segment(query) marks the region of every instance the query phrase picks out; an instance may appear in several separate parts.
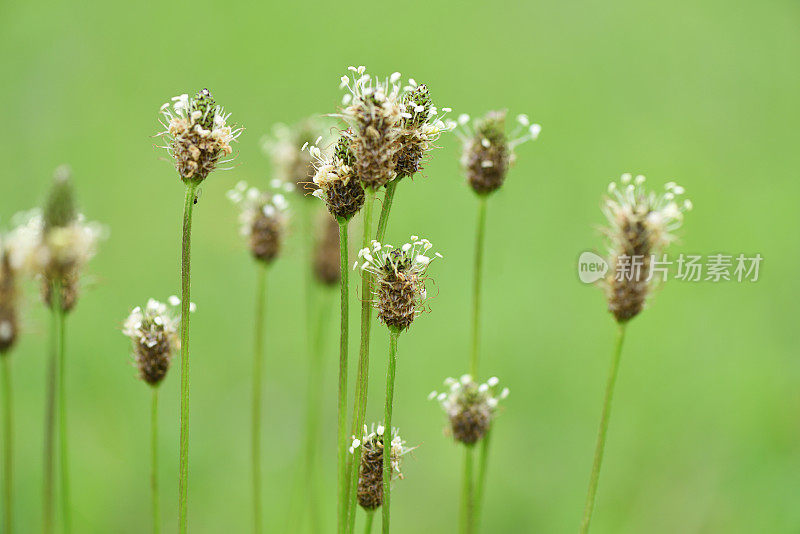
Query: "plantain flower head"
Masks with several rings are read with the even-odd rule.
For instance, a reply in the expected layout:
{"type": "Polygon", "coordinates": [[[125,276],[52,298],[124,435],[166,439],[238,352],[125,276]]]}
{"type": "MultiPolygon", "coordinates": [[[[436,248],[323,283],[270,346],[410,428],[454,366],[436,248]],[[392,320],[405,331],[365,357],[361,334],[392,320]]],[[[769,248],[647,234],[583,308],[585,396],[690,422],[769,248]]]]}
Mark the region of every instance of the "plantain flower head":
{"type": "Polygon", "coordinates": [[[166,144],[160,148],[165,148],[173,159],[179,175],[184,182],[200,183],[221,164],[227,163],[231,159],[223,159],[232,154],[231,143],[235,141],[244,130],[240,127],[232,127],[228,122],[230,115],[220,106],[216,104],[211,94],[207,89],[203,89],[193,97],[183,94],[172,98],[171,102],[163,104],[160,110],[162,117],[160,121],[164,129],[158,135],[166,138],[166,144]]]}
{"type": "Polygon", "coordinates": [[[355,172],[355,160],[350,150],[352,138],[350,131],[343,131],[336,144],[332,154],[324,153],[318,146],[302,147],[308,150],[314,161],[315,171],[313,182],[315,188],[313,195],[325,202],[329,211],[336,219],[345,221],[349,220],[360,210],[364,203],[365,197],[363,188],[355,172]]]}
{"type": "Polygon", "coordinates": [[[282,193],[272,193],[248,186],[246,182],[241,181],[227,193],[228,198],[240,208],[241,233],[248,239],[250,250],[254,258],[265,263],[270,263],[278,256],[286,228],[288,203],[282,193]]]}
{"type": "Polygon", "coordinates": [[[506,111],[492,111],[478,119],[470,119],[469,115],[463,114],[457,119],[461,127],[458,134],[463,143],[462,164],[466,172],[469,185],[478,195],[487,195],[501,187],[505,180],[509,168],[515,161],[514,149],[524,142],[537,139],[542,127],[537,124],[532,124],[526,115],[517,115],[517,127],[510,135],[506,133],[506,111]]]}
{"type": "Polygon", "coordinates": [[[493,376],[484,383],[477,384],[471,375],[463,375],[460,379],[450,378],[445,379],[444,384],[449,390],[445,392],[432,391],[428,396],[429,400],[436,399],[441,405],[449,419],[453,437],[458,441],[466,445],[472,445],[481,439],[489,429],[500,401],[506,398],[509,394],[508,388],[498,388],[499,380],[493,376]]]}
{"type": "Polygon", "coordinates": [[[283,184],[287,191],[291,189],[304,197],[311,197],[306,193],[314,190],[313,178],[316,171],[312,156],[304,147],[321,143],[328,128],[325,122],[315,117],[310,117],[295,125],[277,124],[273,127],[272,134],[263,138],[262,145],[265,153],[269,155],[274,167],[273,176],[283,184]]]}
{"type": "Polygon", "coordinates": [[[620,181],[610,183],[603,208],[610,226],[604,231],[610,241],[609,264],[612,268],[602,283],[606,292],[610,310],[620,324],[629,320],[642,312],[653,282],[650,276],[651,258],[676,239],[673,232],[681,226],[684,213],[692,209],[691,201],[683,198],[684,188],[672,182],[667,183],[660,194],[645,188],[646,178],[641,175],[634,177],[627,173],[622,175],[620,181]]]}
{"type": "MultiPolygon", "coordinates": [[[[366,510],[375,510],[383,504],[383,458],[385,429],[383,425],[374,425],[370,428],[364,425],[363,434],[359,439],[354,436],[350,449],[351,454],[360,447],[361,451],[361,460],[357,492],[357,498],[360,506],[366,510]]],[[[401,437],[397,429],[393,428],[391,434],[391,445],[390,458],[392,478],[403,478],[401,470],[401,458],[414,449],[406,447],[406,443],[401,437]]]]}

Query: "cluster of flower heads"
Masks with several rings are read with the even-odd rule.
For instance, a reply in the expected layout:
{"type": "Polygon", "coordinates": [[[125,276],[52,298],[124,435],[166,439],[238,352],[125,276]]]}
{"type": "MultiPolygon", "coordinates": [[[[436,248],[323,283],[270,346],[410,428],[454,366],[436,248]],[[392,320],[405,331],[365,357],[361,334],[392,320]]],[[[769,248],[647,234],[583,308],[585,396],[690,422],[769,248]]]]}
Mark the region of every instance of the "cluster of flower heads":
{"type": "Polygon", "coordinates": [[[492,111],[480,118],[472,119],[466,114],[460,115],[458,121],[460,127],[457,133],[463,142],[462,165],[466,171],[468,183],[477,194],[484,195],[494,192],[503,184],[509,168],[515,161],[515,147],[527,141],[537,139],[542,127],[537,124],[532,124],[526,115],[517,115],[517,127],[510,135],[506,133],[506,111],[492,111]]]}
{"type": "MultiPolygon", "coordinates": [[[[249,187],[246,182],[240,181],[235,187],[227,193],[228,198],[240,208],[241,234],[248,239],[249,247],[252,254],[257,260],[268,263],[274,260],[280,252],[281,243],[286,224],[288,204],[283,194],[279,192],[274,193],[260,190],[254,187],[249,187]]],[[[272,186],[281,186],[282,182],[274,182],[272,186]]]]}
{"type": "MultiPolygon", "coordinates": [[[[374,425],[370,428],[364,425],[362,438],[353,437],[349,450],[352,455],[361,446],[361,459],[357,492],[357,499],[361,507],[367,510],[375,510],[383,504],[383,461],[385,428],[381,425],[374,425]]],[[[400,465],[401,458],[414,449],[407,447],[396,428],[391,429],[390,460],[392,477],[403,478],[400,465]]]]}
{"type": "Polygon", "coordinates": [[[353,167],[364,187],[379,188],[397,177],[411,176],[419,170],[424,157],[434,146],[441,133],[455,127],[455,123],[443,119],[450,109],[443,107],[441,115],[431,99],[427,86],[410,79],[405,87],[400,85],[401,73],[395,72],[390,77],[382,79],[365,74],[365,66],[351,67],[349,74],[341,77],[341,87],[348,90],[343,99],[344,107],[339,115],[350,126],[349,149],[353,157],[353,167]]]}
{"type": "Polygon", "coordinates": [[[310,144],[319,145],[323,142],[324,135],[328,128],[327,124],[322,120],[315,117],[310,117],[293,126],[280,123],[274,126],[272,134],[264,138],[262,142],[263,149],[270,157],[274,166],[274,175],[276,179],[287,185],[291,185],[293,190],[306,197],[306,191],[315,189],[313,180],[316,170],[311,153],[303,149],[310,144]]]}
{"type": "Polygon", "coordinates": [[[164,130],[156,135],[166,137],[167,143],[162,148],[166,149],[173,158],[178,172],[183,181],[198,183],[202,181],[219,165],[231,161],[221,159],[232,154],[231,143],[237,139],[243,130],[241,127],[235,128],[228,124],[230,113],[226,114],[221,106],[217,105],[208,89],[203,89],[193,97],[183,94],[172,98],[172,102],[164,103],[160,109],[163,118],[160,122],[164,130]]]}
{"type": "MultiPolygon", "coordinates": [[[[362,262],[360,266],[361,270],[375,277],[373,306],[378,310],[378,318],[392,329],[399,331],[406,330],[424,309],[427,297],[425,273],[433,259],[443,257],[438,251],[431,257],[428,253],[433,245],[426,239],[421,239],[417,236],[411,236],[411,241],[398,248],[372,240],[372,246],[359,250],[358,257],[362,262]]],[[[359,265],[357,260],[354,267],[359,265]]]]}
{"type": "Polygon", "coordinates": [[[509,393],[509,388],[498,388],[499,381],[497,377],[491,377],[484,383],[478,384],[471,375],[465,374],[460,379],[446,378],[443,384],[449,388],[447,392],[432,391],[428,396],[429,400],[436,399],[441,405],[449,419],[453,436],[457,441],[469,445],[473,444],[482,439],[490,427],[499,402],[507,397],[509,393]]]}
{"type": "MultiPolygon", "coordinates": [[[[168,305],[154,299],[149,299],[145,307],[137,307],[133,309],[124,324],[123,334],[131,339],[135,364],[139,371],[140,378],[150,385],[158,385],[163,379],[168,371],[172,355],[180,349],[180,339],[179,335],[180,321],[180,299],[174,295],[168,298],[168,305]]],[[[192,302],[189,308],[191,312],[195,311],[195,306],[192,302]]]]}
{"type": "Polygon", "coordinates": [[[610,226],[604,230],[610,242],[610,263],[612,267],[603,282],[607,295],[610,310],[618,322],[625,322],[637,315],[644,307],[650,288],[649,273],[651,255],[656,253],[675,240],[673,232],[681,226],[684,212],[692,209],[691,200],[681,198],[685,190],[673,182],[667,183],[662,193],[646,190],[644,175],[634,177],[627,173],[622,175],[620,182],[610,182],[603,209],[610,226]]]}

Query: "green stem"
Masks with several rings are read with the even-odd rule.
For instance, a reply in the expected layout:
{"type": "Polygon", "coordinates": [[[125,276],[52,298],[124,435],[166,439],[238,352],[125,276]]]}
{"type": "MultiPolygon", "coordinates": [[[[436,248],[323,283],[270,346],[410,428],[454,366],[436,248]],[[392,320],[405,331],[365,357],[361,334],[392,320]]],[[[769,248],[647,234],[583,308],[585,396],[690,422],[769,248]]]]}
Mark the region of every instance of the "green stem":
{"type": "Polygon", "coordinates": [[[383,442],[383,491],[382,514],[382,534],[388,534],[390,529],[390,498],[392,470],[391,461],[392,423],[394,388],[396,372],[396,363],[397,343],[400,331],[396,329],[390,329],[390,342],[387,368],[386,391],[383,442]]]}
{"type": "Polygon", "coordinates": [[[396,178],[385,185],[385,194],[379,218],[378,226],[375,239],[380,242],[382,242],[386,232],[389,216],[391,209],[396,188],[401,178],[396,178]]]}
{"type": "Polygon", "coordinates": [[[347,435],[347,416],[346,412],[347,396],[348,352],[349,308],[349,285],[348,220],[339,219],[340,265],[340,311],[340,342],[337,419],[338,425],[337,445],[338,445],[338,529],[339,534],[346,534],[348,525],[347,514],[347,454],[348,450],[347,435]]]}
{"type": "Polygon", "coordinates": [[[481,296],[482,262],[484,247],[484,243],[486,219],[486,196],[480,196],[479,200],[474,271],[473,303],[472,318],[472,341],[470,367],[470,372],[477,381],[478,371],[479,347],[479,327],[481,296]]]}
{"type": "Polygon", "coordinates": [[[482,501],[484,492],[487,466],[492,432],[491,426],[482,439],[481,444],[482,442],[478,466],[478,472],[474,495],[474,520],[475,530],[478,531],[480,527],[480,522],[482,506],[482,501]]]}
{"type": "Polygon", "coordinates": [[[13,440],[12,399],[9,354],[2,354],[0,358],[2,362],[3,416],[3,433],[4,437],[3,460],[3,475],[4,479],[3,488],[3,516],[4,532],[8,534],[12,533],[12,506],[13,484],[13,440]]]}
{"type": "Polygon", "coordinates": [[[186,187],[183,217],[181,269],[181,383],[180,433],[179,484],[179,534],[188,534],[188,483],[189,461],[189,340],[190,294],[190,263],[192,215],[198,184],[191,181],[186,187]]]}
{"type": "Polygon", "coordinates": [[[58,346],[59,360],[58,369],[59,424],[60,458],[61,484],[61,494],[63,529],[64,534],[71,534],[71,513],[68,457],[66,402],[65,371],[65,351],[66,313],[59,305],[59,337],[58,346]]]}
{"type": "Polygon", "coordinates": [[[253,524],[255,534],[260,534],[262,527],[261,506],[261,423],[263,346],[267,268],[263,265],[258,265],[255,314],[255,332],[252,377],[252,391],[251,450],[252,458],[253,524]]]}
{"type": "MultiPolygon", "coordinates": [[[[351,435],[359,436],[365,421],[368,391],[369,367],[369,346],[371,323],[371,277],[367,272],[362,272],[361,299],[361,330],[359,358],[356,381],[356,390],[351,435]]],[[[347,471],[350,482],[346,489],[348,532],[353,533],[355,526],[355,514],[359,468],[361,456],[361,447],[355,449],[347,467],[347,471]]],[[[362,248],[366,248],[370,246],[372,214],[376,193],[374,189],[367,187],[365,193],[366,197],[363,209],[363,225],[362,248]]]]}
{"type": "Polygon", "coordinates": [[[474,453],[474,446],[468,444],[465,448],[464,465],[462,495],[461,518],[461,525],[460,532],[467,534],[472,534],[474,531],[474,498],[473,475],[474,453]]]}
{"type": "Polygon", "coordinates": [[[606,387],[600,424],[595,451],[593,464],[580,532],[586,534],[589,529],[596,493],[603,456],[613,397],[625,333],[625,323],[620,323],[616,343],[608,376],[606,387]]]}
{"type": "Polygon", "coordinates": [[[374,510],[366,511],[365,525],[364,530],[364,534],[371,534],[374,517],[375,513],[374,510]]]}
{"type": "Polygon", "coordinates": [[[43,498],[43,534],[52,534],[54,526],[54,471],[55,461],[54,454],[56,399],[56,380],[58,363],[59,327],[59,311],[61,307],[61,284],[56,280],[51,283],[50,291],[51,321],[51,344],[46,376],[47,392],[44,435],[43,498]]]}
{"type": "Polygon", "coordinates": [[[151,419],[151,479],[152,501],[153,525],[153,530],[154,534],[159,534],[160,530],[159,494],[158,483],[158,387],[153,385],[152,390],[151,419]]]}

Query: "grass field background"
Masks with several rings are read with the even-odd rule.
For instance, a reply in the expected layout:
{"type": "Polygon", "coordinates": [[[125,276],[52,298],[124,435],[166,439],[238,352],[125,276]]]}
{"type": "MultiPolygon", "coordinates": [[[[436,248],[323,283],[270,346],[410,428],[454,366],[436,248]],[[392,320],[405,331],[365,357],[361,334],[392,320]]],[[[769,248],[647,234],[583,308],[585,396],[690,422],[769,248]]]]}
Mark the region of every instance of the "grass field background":
{"type": "MultiPolygon", "coordinates": [[[[89,268],[95,280],[68,321],[68,385],[75,533],[142,533],[150,529],[148,436],[149,390],[135,378],[121,324],[132,306],[178,292],[182,183],[154,145],[158,107],[171,96],[208,87],[244,127],[235,170],[210,176],[195,214],[193,280],[191,448],[190,523],[195,534],[249,531],[249,388],[255,270],[238,235],[237,213],[223,193],[241,179],[265,186],[272,170],[258,142],[275,122],[294,122],[309,114],[333,112],[339,100],[338,79],[349,64],[364,64],[375,74],[401,73],[427,83],[438,104],[475,115],[496,107],[527,113],[544,128],[538,142],[523,145],[505,186],[489,203],[482,329],[483,370],[512,388],[494,436],[484,521],[487,533],[575,533],[581,516],[614,330],[600,290],[579,283],[574,262],[583,250],[602,249],[600,199],[609,181],[626,171],[645,174],[655,187],[674,179],[695,203],[672,253],[762,254],[761,279],[755,283],[667,283],[628,331],[593,525],[594,533],[795,533],[800,531],[800,408],[797,328],[799,195],[800,6],[796,2],[638,1],[402,3],[367,5],[335,3],[69,3],[4,1],[0,7],[0,99],[3,119],[0,131],[0,223],[41,201],[57,164],[71,164],[81,204],[88,218],[105,222],[112,233],[89,268]]],[[[387,237],[392,242],[425,235],[446,258],[431,268],[438,293],[427,313],[401,338],[394,419],[409,443],[417,445],[392,496],[395,531],[455,532],[463,451],[443,435],[444,415],[426,396],[444,377],[465,372],[476,200],[463,182],[456,136],[447,135],[424,174],[400,185],[387,237]]],[[[282,532],[301,440],[306,368],[302,238],[295,225],[281,259],[270,272],[266,366],[265,515],[270,532],[282,532]]],[[[39,530],[45,361],[48,319],[32,288],[24,310],[25,330],[13,357],[16,421],[16,531],[39,530]]],[[[177,530],[178,374],[175,367],[162,386],[162,490],[165,533],[177,530]]],[[[317,475],[325,491],[325,511],[333,526],[336,335],[337,312],[331,307],[326,374],[324,462],[317,475]]],[[[387,338],[384,327],[375,327],[369,420],[381,415],[387,338]]],[[[351,346],[356,353],[357,318],[354,305],[351,346]]]]}

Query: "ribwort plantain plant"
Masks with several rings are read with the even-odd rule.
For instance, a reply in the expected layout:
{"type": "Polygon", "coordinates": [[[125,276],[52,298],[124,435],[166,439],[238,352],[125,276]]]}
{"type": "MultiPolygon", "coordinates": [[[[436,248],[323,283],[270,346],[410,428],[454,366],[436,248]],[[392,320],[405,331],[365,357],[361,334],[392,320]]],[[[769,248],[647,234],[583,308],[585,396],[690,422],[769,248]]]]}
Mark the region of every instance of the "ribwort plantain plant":
{"type": "MultiPolygon", "coordinates": [[[[461,163],[465,171],[468,184],[478,198],[478,215],[474,265],[471,348],[469,366],[471,376],[478,377],[479,365],[479,337],[482,270],[485,237],[487,198],[504,184],[509,169],[515,161],[515,148],[522,143],[537,138],[541,130],[539,124],[531,124],[527,115],[517,115],[517,128],[509,135],[506,131],[506,111],[491,111],[481,118],[473,120],[466,114],[460,115],[458,121],[461,127],[457,132],[463,144],[461,163]]],[[[469,444],[465,450],[461,523],[462,532],[472,533],[477,530],[486,471],[491,433],[491,427],[488,427],[482,439],[481,455],[477,477],[473,473],[473,447],[469,444]]]]}
{"type": "MultiPolygon", "coordinates": [[[[372,276],[375,282],[372,298],[367,300],[378,312],[378,317],[389,329],[389,341],[384,418],[384,427],[389,430],[388,441],[392,442],[392,420],[397,357],[397,343],[400,334],[409,328],[415,319],[425,308],[427,300],[426,279],[427,269],[433,259],[443,257],[438,251],[432,258],[429,254],[432,244],[426,239],[421,239],[417,236],[411,236],[411,241],[396,249],[391,245],[384,245],[374,240],[370,247],[359,250],[359,257],[363,262],[360,267],[363,277],[372,276]]],[[[389,448],[384,448],[383,463],[383,488],[382,533],[388,534],[390,530],[391,458],[389,448]]]]}
{"type": "Polygon", "coordinates": [[[609,309],[618,324],[617,335],[606,385],[600,423],[580,533],[585,534],[589,531],[611,412],[611,407],[627,324],[642,311],[656,281],[650,274],[650,264],[652,255],[659,253],[675,239],[673,232],[681,226],[684,212],[692,209],[692,203],[688,199],[680,200],[685,190],[673,182],[667,183],[662,194],[645,189],[645,177],[641,175],[634,177],[627,173],[622,175],[619,183],[610,182],[603,209],[610,225],[604,232],[610,243],[609,259],[608,264],[612,267],[601,283],[606,295],[609,309]]]}
{"type": "Polygon", "coordinates": [[[323,200],[331,214],[338,222],[339,244],[340,300],[340,340],[337,403],[337,531],[342,534],[348,530],[347,495],[347,418],[346,411],[347,389],[349,317],[349,285],[348,266],[349,262],[348,235],[349,220],[364,207],[365,196],[363,188],[355,173],[353,156],[350,150],[351,137],[349,132],[344,131],[334,147],[332,154],[323,153],[318,146],[307,147],[314,160],[316,170],[313,180],[315,188],[313,195],[323,200]]]}
{"type": "Polygon", "coordinates": [[[229,157],[232,153],[231,143],[235,141],[242,132],[242,127],[236,128],[228,124],[229,115],[216,103],[208,89],[203,89],[191,98],[187,93],[177,96],[161,106],[161,123],[163,130],[157,134],[165,139],[163,147],[172,158],[179,176],[185,186],[181,256],[181,393],[179,483],[179,533],[184,534],[188,533],[189,407],[189,327],[191,231],[193,209],[198,200],[198,189],[207,176],[221,165],[230,161],[229,157]]]}
{"type": "Polygon", "coordinates": [[[259,534],[262,530],[261,508],[262,504],[261,491],[261,419],[263,376],[264,329],[267,285],[267,271],[280,253],[286,225],[288,203],[281,193],[271,193],[249,186],[244,182],[239,182],[235,189],[228,191],[228,198],[240,207],[241,233],[247,240],[251,254],[257,264],[256,300],[254,320],[255,330],[252,376],[251,443],[252,494],[253,504],[253,532],[259,534]]]}
{"type": "MultiPolygon", "coordinates": [[[[150,298],[144,308],[137,306],[131,312],[123,325],[123,334],[131,340],[134,363],[140,379],[151,387],[151,438],[150,442],[151,462],[151,505],[154,534],[160,533],[160,512],[158,474],[158,395],[159,387],[169,369],[173,355],[180,347],[179,325],[180,321],[175,309],[180,306],[180,299],[173,295],[168,299],[169,305],[150,298]]],[[[194,312],[194,305],[190,303],[189,310],[194,312]]]]}

